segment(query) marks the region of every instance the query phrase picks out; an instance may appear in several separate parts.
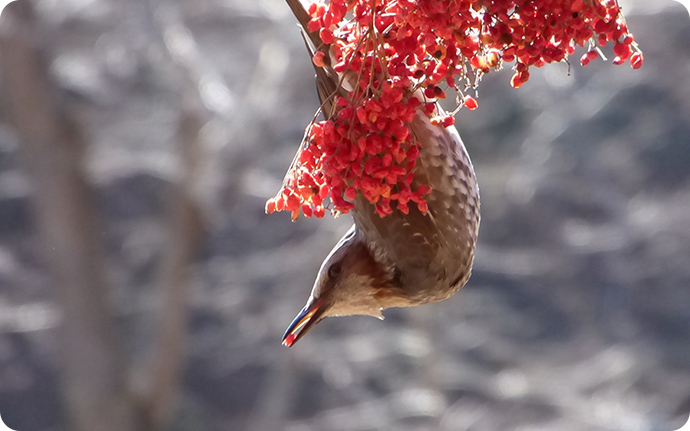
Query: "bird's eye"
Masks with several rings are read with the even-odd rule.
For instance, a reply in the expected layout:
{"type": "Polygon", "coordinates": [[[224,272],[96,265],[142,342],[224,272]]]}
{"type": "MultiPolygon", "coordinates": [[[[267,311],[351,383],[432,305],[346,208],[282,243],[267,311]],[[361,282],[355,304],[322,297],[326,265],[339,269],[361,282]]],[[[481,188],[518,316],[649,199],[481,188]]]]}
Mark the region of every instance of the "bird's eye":
{"type": "Polygon", "coordinates": [[[339,263],[335,263],[330,266],[328,270],[328,274],[329,278],[333,279],[337,278],[341,275],[342,271],[342,267],[339,263]]]}

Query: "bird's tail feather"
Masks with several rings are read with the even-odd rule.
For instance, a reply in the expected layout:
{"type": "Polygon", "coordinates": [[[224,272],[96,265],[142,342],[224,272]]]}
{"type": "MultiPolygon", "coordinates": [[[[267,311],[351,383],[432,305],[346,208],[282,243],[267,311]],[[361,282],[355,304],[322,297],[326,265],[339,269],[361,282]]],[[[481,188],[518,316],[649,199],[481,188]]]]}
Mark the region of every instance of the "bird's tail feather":
{"type": "Polygon", "coordinates": [[[285,0],[297,19],[304,33],[310,41],[313,46],[317,47],[323,44],[317,32],[310,32],[308,29],[308,24],[311,19],[309,14],[300,0],[285,0]]]}
{"type": "Polygon", "coordinates": [[[308,24],[311,19],[309,14],[300,0],[285,0],[300,24],[306,47],[311,59],[317,51],[321,51],[325,54],[324,58],[325,66],[319,67],[314,65],[316,76],[316,82],[318,95],[321,102],[321,110],[325,118],[329,118],[334,114],[333,107],[334,97],[338,92],[340,79],[338,75],[331,66],[331,55],[329,45],[324,44],[320,38],[318,33],[309,31],[308,24]]]}

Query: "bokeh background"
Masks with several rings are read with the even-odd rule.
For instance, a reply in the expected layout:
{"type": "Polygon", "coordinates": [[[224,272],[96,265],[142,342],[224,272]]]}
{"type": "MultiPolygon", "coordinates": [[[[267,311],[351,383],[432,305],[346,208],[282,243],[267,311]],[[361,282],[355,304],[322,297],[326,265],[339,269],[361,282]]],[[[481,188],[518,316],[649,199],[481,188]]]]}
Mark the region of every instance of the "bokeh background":
{"type": "Polygon", "coordinates": [[[311,66],[294,19],[282,0],[20,0],[32,7],[3,12],[1,19],[0,94],[0,414],[7,425],[19,431],[98,430],[290,431],[449,430],[669,431],[681,427],[690,412],[690,20],[687,10],[672,0],[620,0],[629,25],[646,56],[639,71],[597,60],[584,69],[576,61],[533,70],[531,80],[517,91],[509,86],[510,70],[486,75],[479,90],[479,110],[459,112],[456,124],[473,159],[482,191],[482,223],[474,272],[469,284],[448,302],[388,312],[383,322],[367,317],[328,318],[291,349],[280,346],[281,334],[306,299],[321,261],[352,221],[349,217],[291,221],[288,214],[264,215],[264,200],[275,193],[317,105],[311,66]]]}

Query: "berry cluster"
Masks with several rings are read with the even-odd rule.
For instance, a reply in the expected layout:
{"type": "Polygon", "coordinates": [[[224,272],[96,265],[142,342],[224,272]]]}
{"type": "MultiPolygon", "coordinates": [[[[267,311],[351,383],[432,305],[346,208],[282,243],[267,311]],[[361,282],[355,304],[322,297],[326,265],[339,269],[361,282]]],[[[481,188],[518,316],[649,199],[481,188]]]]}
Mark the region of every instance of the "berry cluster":
{"type": "Polygon", "coordinates": [[[413,169],[420,152],[420,145],[410,126],[417,115],[426,115],[434,126],[449,127],[454,124],[453,112],[449,116],[436,107],[436,100],[446,98],[446,88],[455,89],[457,108],[477,109],[477,101],[465,92],[476,88],[483,74],[502,67],[503,62],[515,62],[511,85],[517,89],[529,79],[529,67],[568,60],[578,46],[589,45],[590,49],[579,61],[585,66],[601,54],[598,47],[613,42],[614,65],[630,61],[633,68],[640,68],[644,59],[627,27],[616,0],[330,0],[329,4],[311,3],[308,12],[311,17],[306,30],[317,35],[323,44],[317,48],[313,61],[316,67],[330,67],[354,90],[330,95],[324,121],[311,123],[299,152],[278,195],[267,202],[266,212],[291,210],[294,220],[301,212],[306,216],[322,217],[326,210],[345,213],[353,208],[355,199],[359,194],[375,205],[380,217],[389,214],[396,208],[406,214],[412,202],[425,214],[427,210],[424,196],[431,191],[425,185],[412,190],[413,169]],[[323,205],[329,195],[331,206],[323,205]]]}

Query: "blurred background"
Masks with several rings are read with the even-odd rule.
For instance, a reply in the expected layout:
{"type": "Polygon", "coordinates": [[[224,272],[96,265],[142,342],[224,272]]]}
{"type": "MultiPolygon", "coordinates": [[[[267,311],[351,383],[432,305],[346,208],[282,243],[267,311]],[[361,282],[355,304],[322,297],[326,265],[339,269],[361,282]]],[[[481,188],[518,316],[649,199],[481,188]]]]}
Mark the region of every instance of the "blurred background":
{"type": "Polygon", "coordinates": [[[520,430],[669,431],[681,427],[690,412],[690,20],[687,10],[673,0],[620,0],[629,25],[645,54],[645,65],[638,71],[599,60],[580,68],[579,50],[571,66],[559,64],[532,71],[532,79],[517,91],[509,86],[510,70],[488,74],[480,86],[478,111],[460,110],[456,124],[472,156],[482,192],[482,223],[474,273],[468,285],[448,302],[386,312],[386,321],[363,317],[327,319],[290,350],[280,345],[281,334],[306,300],[321,261],[351,223],[350,217],[289,221],[289,214],[264,215],[264,201],[277,192],[306,126],[317,108],[313,72],[294,18],[282,0],[24,0],[10,4],[0,19],[0,413],[8,427],[21,431],[175,430],[214,431],[520,430]]]}

